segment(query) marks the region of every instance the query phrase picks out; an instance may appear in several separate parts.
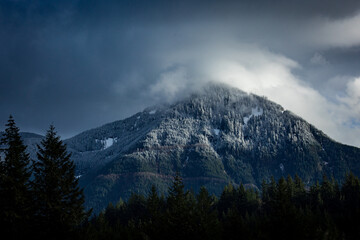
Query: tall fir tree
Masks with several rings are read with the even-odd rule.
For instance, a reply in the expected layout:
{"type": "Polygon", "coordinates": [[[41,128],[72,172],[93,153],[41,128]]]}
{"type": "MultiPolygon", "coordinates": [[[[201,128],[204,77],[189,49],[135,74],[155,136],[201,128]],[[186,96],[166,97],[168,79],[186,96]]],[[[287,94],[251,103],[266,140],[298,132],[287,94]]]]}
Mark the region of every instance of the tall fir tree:
{"type": "Polygon", "coordinates": [[[196,235],[197,239],[216,239],[220,238],[220,226],[219,222],[217,218],[217,211],[215,211],[215,202],[216,200],[214,196],[211,196],[205,187],[201,187],[199,192],[195,199],[197,199],[196,204],[196,210],[195,219],[197,224],[196,235]]]}
{"type": "Polygon", "coordinates": [[[84,199],[83,190],[78,187],[78,180],[75,176],[75,166],[70,158],[71,154],[67,153],[66,146],[60,139],[55,130],[54,126],[51,125],[45,137],[37,147],[38,151],[37,156],[39,160],[33,163],[34,178],[33,183],[33,189],[36,207],[37,211],[35,216],[39,227],[44,236],[50,235],[60,237],[68,236],[73,233],[74,229],[86,218],[87,214],[83,209],[84,199]]]}
{"type": "MultiPolygon", "coordinates": [[[[172,233],[171,238],[176,239],[186,239],[194,233],[193,221],[194,219],[194,207],[192,200],[191,194],[189,191],[185,191],[185,187],[182,179],[179,172],[177,172],[171,185],[168,190],[167,207],[167,212],[166,214],[167,222],[163,224],[168,227],[167,229],[168,233],[172,233]]],[[[165,237],[170,238],[170,236],[165,237]]]]}
{"type": "Polygon", "coordinates": [[[31,174],[29,165],[30,163],[29,155],[26,151],[26,147],[23,143],[19,133],[19,129],[16,125],[13,117],[10,115],[5,131],[1,140],[2,151],[4,159],[1,163],[0,188],[0,225],[2,229],[2,234],[7,235],[11,238],[21,238],[22,234],[29,230],[28,226],[31,214],[31,207],[30,178],[31,174]]]}

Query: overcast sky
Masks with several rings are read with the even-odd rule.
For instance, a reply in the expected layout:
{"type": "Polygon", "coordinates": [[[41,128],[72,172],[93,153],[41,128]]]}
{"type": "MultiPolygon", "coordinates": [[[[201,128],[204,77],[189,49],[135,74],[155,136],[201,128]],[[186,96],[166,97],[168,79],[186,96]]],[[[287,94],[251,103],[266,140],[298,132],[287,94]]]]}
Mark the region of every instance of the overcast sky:
{"type": "Polygon", "coordinates": [[[360,1],[317,0],[249,1],[167,1],[54,1],[0,0],[0,123],[3,130],[9,114],[13,114],[21,130],[43,134],[50,124],[54,124],[61,136],[67,138],[86,130],[106,123],[125,118],[160,101],[172,101],[195,87],[200,87],[210,81],[227,83],[246,91],[266,96],[302,117],[336,140],[351,145],[360,146],[360,1]]]}

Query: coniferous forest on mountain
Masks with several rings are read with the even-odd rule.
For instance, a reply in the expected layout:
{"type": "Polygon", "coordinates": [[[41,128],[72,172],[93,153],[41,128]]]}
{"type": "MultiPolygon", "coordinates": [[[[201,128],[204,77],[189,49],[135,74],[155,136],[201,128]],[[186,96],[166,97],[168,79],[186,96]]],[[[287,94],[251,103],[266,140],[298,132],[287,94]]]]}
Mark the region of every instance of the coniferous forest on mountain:
{"type": "Polygon", "coordinates": [[[297,175],[263,182],[260,191],[253,188],[246,188],[241,183],[239,186],[227,185],[220,196],[211,195],[204,186],[198,193],[186,190],[180,174],[176,174],[166,196],[159,193],[154,185],[147,195],[132,194],[127,201],[120,200],[116,203],[110,203],[105,210],[96,215],[85,209],[83,191],[78,185],[78,179],[75,175],[75,166],[66,150],[66,146],[57,134],[54,127],[50,126],[45,137],[37,147],[37,160],[31,160],[12,117],[10,117],[1,141],[0,190],[0,232],[5,239],[24,239],[28,238],[47,239],[360,239],[360,182],[358,177],[349,172],[340,183],[331,177],[324,176],[322,181],[308,186],[297,175]]]}

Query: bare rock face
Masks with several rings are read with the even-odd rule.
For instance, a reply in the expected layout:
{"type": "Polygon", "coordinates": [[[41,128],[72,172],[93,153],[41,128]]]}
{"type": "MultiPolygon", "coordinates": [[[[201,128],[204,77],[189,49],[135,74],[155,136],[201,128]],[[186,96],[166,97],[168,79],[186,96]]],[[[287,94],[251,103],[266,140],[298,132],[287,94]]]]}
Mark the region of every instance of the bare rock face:
{"type": "Polygon", "coordinates": [[[227,183],[238,184],[242,183],[248,186],[260,187],[262,180],[268,180],[271,176],[278,177],[297,174],[308,183],[321,179],[324,174],[340,179],[350,170],[360,176],[360,149],[343,145],[332,140],[316,128],[299,117],[284,109],[279,105],[264,98],[222,85],[211,85],[205,89],[171,105],[164,105],[151,107],[129,118],[111,123],[82,133],[65,141],[77,166],[78,175],[81,183],[85,188],[86,204],[97,212],[105,207],[110,201],[115,202],[121,198],[126,199],[133,192],[146,194],[153,183],[161,192],[165,192],[176,171],[180,172],[187,187],[196,191],[203,185],[215,194],[219,194],[227,183]]]}

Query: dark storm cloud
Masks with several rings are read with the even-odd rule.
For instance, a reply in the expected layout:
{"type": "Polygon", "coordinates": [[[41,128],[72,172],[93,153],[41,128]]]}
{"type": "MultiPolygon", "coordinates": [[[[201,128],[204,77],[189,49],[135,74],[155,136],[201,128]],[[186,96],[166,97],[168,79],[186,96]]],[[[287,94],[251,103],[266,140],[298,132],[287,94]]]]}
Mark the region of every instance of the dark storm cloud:
{"type": "Polygon", "coordinates": [[[311,46],[312,39],[302,37],[311,25],[311,19],[324,18],[328,21],[336,21],[356,15],[360,5],[360,1],[264,1],[93,1],[0,1],[0,119],[5,122],[9,114],[14,114],[22,130],[42,132],[53,122],[62,135],[67,137],[86,129],[126,117],[159,100],[162,96],[157,88],[164,78],[175,78],[171,84],[179,88],[175,83],[185,76],[197,79],[201,75],[194,69],[200,58],[191,59],[191,52],[208,41],[225,44],[241,42],[258,44],[274,52],[287,56],[305,66],[308,72],[298,68],[298,76],[304,76],[315,88],[320,87],[324,81],[338,75],[357,75],[354,59],[359,59],[358,50],[321,49],[321,53],[332,66],[321,66],[311,65],[310,59],[318,50],[311,46]],[[318,76],[317,80],[310,76],[318,76]]]}

